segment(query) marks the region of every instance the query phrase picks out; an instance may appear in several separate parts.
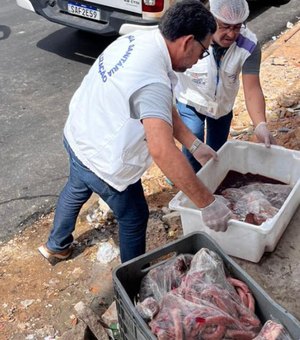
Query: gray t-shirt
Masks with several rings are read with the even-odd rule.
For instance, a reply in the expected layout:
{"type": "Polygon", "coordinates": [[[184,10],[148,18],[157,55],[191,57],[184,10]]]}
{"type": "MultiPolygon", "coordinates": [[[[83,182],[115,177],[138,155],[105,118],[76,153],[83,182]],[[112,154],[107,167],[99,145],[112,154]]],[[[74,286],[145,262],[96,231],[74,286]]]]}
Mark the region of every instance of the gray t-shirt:
{"type": "Polygon", "coordinates": [[[143,87],[132,94],[129,100],[130,110],[131,114],[131,118],[137,119],[141,120],[147,118],[158,118],[162,119],[172,126],[172,94],[171,90],[167,86],[160,83],[153,83],[143,87]]]}
{"type": "Polygon", "coordinates": [[[255,48],[251,54],[246,60],[243,65],[242,70],[242,74],[256,74],[258,75],[260,70],[261,56],[261,48],[259,43],[258,42],[255,48]]]}
{"type": "MultiPolygon", "coordinates": [[[[255,48],[251,54],[245,61],[242,67],[242,74],[256,74],[258,75],[260,70],[261,54],[261,49],[259,44],[258,42],[255,48]]],[[[213,47],[213,55],[218,66],[219,65],[222,58],[225,54],[228,49],[220,46],[214,42],[213,47]]]]}

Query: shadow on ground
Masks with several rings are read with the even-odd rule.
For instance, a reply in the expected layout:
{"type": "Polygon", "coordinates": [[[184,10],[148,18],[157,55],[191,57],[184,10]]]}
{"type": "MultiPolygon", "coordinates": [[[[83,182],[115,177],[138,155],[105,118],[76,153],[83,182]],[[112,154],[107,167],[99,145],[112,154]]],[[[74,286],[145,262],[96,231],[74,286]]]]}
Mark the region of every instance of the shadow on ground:
{"type": "Polygon", "coordinates": [[[44,50],[58,55],[64,58],[86,64],[92,65],[95,60],[107,46],[117,38],[117,36],[109,37],[105,37],[98,35],[73,29],[68,27],[65,27],[61,29],[54,32],[38,42],[37,47],[44,50]]]}

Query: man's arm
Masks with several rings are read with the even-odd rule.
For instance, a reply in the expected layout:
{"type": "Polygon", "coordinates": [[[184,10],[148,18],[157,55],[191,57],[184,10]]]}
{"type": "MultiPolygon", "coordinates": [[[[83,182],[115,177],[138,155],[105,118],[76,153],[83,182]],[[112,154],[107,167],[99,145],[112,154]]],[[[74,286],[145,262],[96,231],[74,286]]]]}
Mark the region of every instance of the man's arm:
{"type": "MultiPolygon", "coordinates": [[[[202,208],[208,205],[214,201],[214,197],[208,189],[200,180],[196,175],[185,157],[176,145],[173,136],[173,130],[171,126],[161,119],[153,118],[148,118],[143,120],[149,151],[154,161],[166,176],[182,191],[193,201],[196,206],[202,208]]],[[[184,138],[192,144],[192,143],[195,138],[187,129],[187,133],[184,138]]]]}
{"type": "MultiPolygon", "coordinates": [[[[179,141],[190,147],[196,138],[185,126],[181,120],[175,108],[173,108],[171,117],[172,103],[171,91],[165,86],[158,84],[154,84],[145,87],[137,91],[130,99],[131,117],[142,121],[144,127],[149,150],[153,159],[165,175],[201,209],[203,222],[210,228],[216,231],[225,231],[228,225],[228,221],[231,217],[231,211],[218,198],[214,196],[195,174],[192,168],[184,156],[176,145],[174,139],[174,131],[179,141]]],[[[199,162],[203,164],[211,157],[215,157],[216,153],[208,146],[203,143],[197,147],[194,155],[199,162]]]]}
{"type": "Polygon", "coordinates": [[[202,214],[202,219],[205,225],[216,231],[226,231],[228,225],[228,221],[232,216],[230,209],[217,197],[214,196],[196,175],[185,157],[175,144],[173,136],[173,130],[171,126],[163,120],[156,118],[145,118],[143,122],[150,154],[155,162],[163,172],[197,207],[201,208],[202,214]]]}
{"type": "Polygon", "coordinates": [[[274,138],[270,132],[267,127],[266,121],[265,108],[265,100],[261,86],[260,81],[259,74],[261,59],[261,50],[260,45],[261,44],[257,43],[256,47],[249,57],[245,62],[242,69],[242,77],[244,92],[246,106],[250,117],[255,127],[254,132],[259,142],[264,142],[266,147],[270,147],[270,144],[277,144],[274,138]]]}
{"type": "Polygon", "coordinates": [[[217,160],[217,155],[215,151],[210,147],[196,138],[196,137],[186,126],[183,122],[177,111],[175,107],[173,106],[172,110],[173,132],[174,137],[182,144],[192,153],[194,157],[202,166],[208,162],[212,158],[217,160]],[[189,148],[194,148],[194,152],[189,148]]]}
{"type": "Polygon", "coordinates": [[[193,134],[183,122],[179,115],[177,110],[175,106],[173,106],[172,108],[172,112],[173,132],[173,136],[183,145],[187,148],[189,148],[192,144],[195,138],[194,134],[193,134]]]}
{"type": "Polygon", "coordinates": [[[247,109],[251,119],[255,127],[254,132],[259,142],[265,143],[265,147],[270,147],[271,144],[276,144],[276,140],[267,128],[265,112],[265,101],[263,93],[260,84],[259,75],[251,74],[244,74],[242,75],[245,100],[247,109]]]}
{"type": "Polygon", "coordinates": [[[265,101],[258,74],[243,74],[242,77],[244,92],[246,108],[247,108],[249,115],[254,125],[256,126],[261,122],[266,122],[265,111],[265,101]]]}

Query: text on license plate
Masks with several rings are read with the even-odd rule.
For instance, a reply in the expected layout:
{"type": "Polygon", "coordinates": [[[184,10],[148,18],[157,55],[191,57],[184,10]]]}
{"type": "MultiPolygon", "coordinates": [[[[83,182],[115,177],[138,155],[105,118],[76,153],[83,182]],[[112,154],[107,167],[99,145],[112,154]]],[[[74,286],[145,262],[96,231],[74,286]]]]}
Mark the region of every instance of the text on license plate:
{"type": "Polygon", "coordinates": [[[97,8],[92,6],[86,5],[70,2],[68,2],[68,13],[79,16],[95,20],[100,20],[100,12],[97,8]]]}

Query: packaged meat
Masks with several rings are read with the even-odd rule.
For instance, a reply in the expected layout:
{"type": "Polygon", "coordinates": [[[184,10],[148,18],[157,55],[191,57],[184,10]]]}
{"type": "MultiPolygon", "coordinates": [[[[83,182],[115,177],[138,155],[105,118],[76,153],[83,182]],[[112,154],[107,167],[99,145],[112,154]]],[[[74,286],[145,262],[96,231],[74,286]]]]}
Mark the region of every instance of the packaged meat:
{"type": "Polygon", "coordinates": [[[260,225],[268,219],[273,218],[287,198],[292,189],[289,185],[264,183],[252,183],[247,185],[236,188],[228,188],[221,191],[221,195],[226,199],[226,204],[232,211],[235,219],[256,225],[260,225]]]}
{"type": "Polygon", "coordinates": [[[215,340],[224,339],[289,340],[287,332],[281,324],[269,322],[263,326],[255,313],[255,300],[247,285],[242,281],[232,277],[227,271],[221,258],[216,252],[202,247],[194,256],[189,254],[180,255],[150,270],[141,282],[140,293],[141,301],[135,306],[143,319],[149,321],[149,327],[159,340],[183,340],[210,339],[215,340]]]}
{"type": "Polygon", "coordinates": [[[141,302],[138,302],[136,306],[136,308],[141,317],[146,321],[148,321],[152,320],[154,316],[158,313],[159,309],[159,305],[157,301],[153,298],[152,297],[148,297],[141,302]]]}
{"type": "MultiPolygon", "coordinates": [[[[142,279],[153,269],[159,270],[160,265],[166,265],[166,259],[168,258],[173,260],[175,256],[182,254],[190,254],[194,255],[203,248],[209,249],[217,254],[222,260],[223,264],[223,268],[227,281],[232,285],[240,299],[240,305],[244,304],[250,311],[248,315],[252,316],[251,311],[255,310],[255,315],[259,318],[261,325],[269,320],[273,320],[283,326],[289,333],[293,340],[299,340],[300,328],[300,323],[295,317],[273,300],[261,286],[249,275],[230,257],[226,255],[222,249],[207,233],[201,232],[194,232],[180,238],[133,260],[118,266],[113,272],[113,277],[115,297],[116,301],[121,339],[125,340],[153,340],[157,339],[149,326],[151,324],[155,325],[156,319],[163,326],[163,318],[159,318],[159,313],[154,316],[152,321],[147,322],[141,316],[136,307],[141,303],[145,303],[147,308],[155,312],[158,305],[160,313],[163,309],[162,299],[153,306],[151,302],[156,301],[153,298],[140,302],[140,288],[142,279]]],[[[203,310],[214,307],[215,311],[210,313],[212,316],[221,315],[230,315],[232,309],[228,308],[228,312],[223,311],[213,303],[214,294],[208,293],[199,308],[203,310]]],[[[182,279],[179,287],[172,290],[166,294],[171,294],[183,300],[183,307],[190,304],[194,308],[195,303],[184,299],[182,288],[186,279],[182,279]]],[[[175,299],[171,299],[170,304],[173,309],[164,309],[166,313],[171,313],[175,310],[172,317],[178,318],[179,310],[175,311],[180,306],[175,299]]],[[[186,322],[197,323],[204,323],[200,315],[192,320],[187,319],[186,322]]],[[[215,331],[218,327],[214,326],[206,329],[206,336],[215,331]]],[[[216,258],[216,266],[220,268],[220,261],[216,258]]],[[[169,340],[167,328],[164,328],[166,336],[169,340]]],[[[234,338],[238,340],[244,338],[240,335],[234,338]]],[[[216,290],[224,288],[224,286],[215,288],[216,290]]],[[[227,293],[231,299],[233,293],[227,293]]],[[[222,278],[221,274],[213,277],[222,278]]],[[[208,279],[212,275],[206,275],[208,279]]],[[[237,332],[235,325],[233,330],[237,332]]],[[[211,288],[216,285],[210,284],[211,288]]],[[[245,330],[244,324],[241,329],[245,330]]],[[[236,308],[234,302],[232,307],[236,308]]],[[[254,335],[258,336],[259,332],[254,335]]],[[[248,327],[245,331],[249,331],[248,327]]]]}
{"type": "Polygon", "coordinates": [[[268,320],[264,325],[257,337],[256,337],[252,340],[293,340],[288,333],[288,332],[281,324],[276,322],[272,320],[268,320]]]}
{"type": "Polygon", "coordinates": [[[181,254],[174,258],[167,261],[163,264],[149,271],[145,277],[141,280],[140,290],[139,294],[141,302],[149,297],[153,297],[156,301],[160,301],[165,294],[171,290],[175,288],[179,287],[182,281],[190,267],[190,265],[193,255],[187,254],[181,254]]]}
{"type": "Polygon", "coordinates": [[[180,293],[176,290],[166,294],[161,303],[161,309],[154,319],[149,324],[152,331],[159,340],[196,340],[201,339],[205,340],[211,339],[215,340],[226,339],[242,339],[249,340],[254,338],[258,332],[248,329],[236,319],[218,308],[211,303],[204,300],[200,302],[196,303],[191,302],[181,297],[180,293]]]}
{"type": "Polygon", "coordinates": [[[214,252],[205,248],[203,248],[195,254],[191,263],[191,267],[180,287],[184,298],[197,304],[202,304],[204,300],[210,303],[237,321],[235,330],[244,331],[248,331],[252,334],[256,334],[261,329],[261,324],[254,312],[254,300],[246,284],[229,276],[226,276],[225,270],[222,259],[214,252]],[[237,286],[242,293],[238,294],[237,286]]]}

